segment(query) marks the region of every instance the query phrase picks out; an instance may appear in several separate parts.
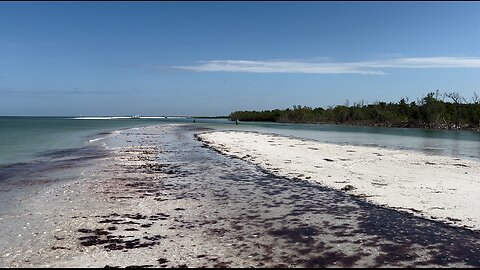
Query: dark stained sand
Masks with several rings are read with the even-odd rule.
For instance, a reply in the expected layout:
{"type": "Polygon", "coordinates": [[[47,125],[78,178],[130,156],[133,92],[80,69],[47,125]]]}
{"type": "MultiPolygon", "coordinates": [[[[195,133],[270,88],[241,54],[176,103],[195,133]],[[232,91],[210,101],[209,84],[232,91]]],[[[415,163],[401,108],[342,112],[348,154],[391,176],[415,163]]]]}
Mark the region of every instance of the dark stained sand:
{"type": "MultiPolygon", "coordinates": [[[[127,130],[110,138],[110,145],[118,147],[108,156],[92,156],[89,161],[74,163],[85,167],[80,175],[65,167],[60,175],[50,173],[58,179],[36,195],[16,204],[1,209],[0,266],[7,267],[33,266],[102,267],[303,267],[480,267],[480,235],[470,230],[450,227],[442,223],[423,219],[410,214],[382,208],[343,193],[299,180],[279,177],[243,160],[228,157],[206,147],[194,138],[194,133],[200,131],[193,126],[170,126],[127,130]],[[30,234],[24,235],[15,241],[21,230],[28,230],[30,234]],[[22,229],[25,223],[38,224],[22,229]],[[70,177],[68,181],[61,179],[61,175],[70,177]]],[[[14,197],[11,190],[4,190],[5,195],[14,197]]]]}

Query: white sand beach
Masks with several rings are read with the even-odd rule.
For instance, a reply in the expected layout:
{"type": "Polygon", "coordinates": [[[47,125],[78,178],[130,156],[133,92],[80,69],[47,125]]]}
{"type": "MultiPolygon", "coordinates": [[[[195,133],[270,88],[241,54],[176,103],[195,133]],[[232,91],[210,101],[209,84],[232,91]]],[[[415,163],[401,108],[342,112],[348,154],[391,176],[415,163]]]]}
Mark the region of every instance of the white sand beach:
{"type": "MultiPolygon", "coordinates": [[[[358,179],[351,176],[355,172],[369,183],[383,178],[373,178],[371,172],[382,173],[375,165],[385,158],[388,151],[348,147],[344,148],[276,136],[241,132],[220,132],[204,133],[206,129],[190,126],[166,125],[123,130],[103,135],[108,149],[89,148],[82,151],[74,151],[60,160],[51,160],[37,172],[28,174],[25,179],[6,179],[0,189],[0,267],[124,267],[161,268],[292,267],[478,267],[480,263],[480,244],[477,232],[447,225],[375,205],[306,181],[296,181],[295,177],[304,173],[303,179],[322,181],[322,185],[335,185],[340,188],[348,184],[358,186],[352,193],[383,194],[369,199],[389,199],[387,187],[392,186],[399,202],[412,187],[406,184],[403,192],[397,192],[402,185],[393,185],[386,179],[378,189],[357,183],[358,179]],[[194,138],[199,133],[220,151],[255,160],[252,163],[217,153],[194,138]],[[260,168],[253,163],[262,163],[265,168],[288,177],[278,176],[260,168]],[[327,183],[332,178],[346,183],[327,183]],[[274,162],[282,164],[275,170],[274,162]]],[[[387,178],[404,165],[398,160],[398,168],[391,164],[382,177],[387,178]]],[[[464,215],[471,215],[475,209],[465,207],[464,215]]],[[[459,196],[473,206],[476,200],[459,196]]],[[[444,182],[436,191],[449,189],[444,182]]],[[[405,199],[407,207],[418,201],[405,199]]],[[[472,167],[461,167],[473,176],[472,167]]],[[[474,165],[463,161],[453,162],[470,166],[474,165]]],[[[459,166],[451,165],[453,173],[459,166]]],[[[392,154],[389,158],[403,159],[392,154]]],[[[440,162],[437,158],[428,162],[440,162]]],[[[420,192],[415,196],[427,196],[420,192]]],[[[409,180],[416,179],[412,173],[409,180]]]]}
{"type": "Polygon", "coordinates": [[[438,220],[457,226],[480,231],[480,169],[480,162],[449,157],[428,155],[413,151],[404,151],[373,147],[330,144],[269,134],[235,131],[217,131],[200,134],[199,138],[211,147],[223,153],[247,160],[264,168],[278,175],[310,181],[360,197],[378,205],[409,212],[429,219],[438,220]]]}

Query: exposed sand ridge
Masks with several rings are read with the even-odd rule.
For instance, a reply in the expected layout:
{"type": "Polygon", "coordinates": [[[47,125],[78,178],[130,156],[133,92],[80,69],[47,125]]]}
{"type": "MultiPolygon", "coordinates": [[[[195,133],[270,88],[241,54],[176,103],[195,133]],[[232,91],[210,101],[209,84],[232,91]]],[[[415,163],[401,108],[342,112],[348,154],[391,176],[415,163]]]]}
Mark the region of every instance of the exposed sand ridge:
{"type": "Polygon", "coordinates": [[[431,219],[437,219],[458,226],[467,227],[474,230],[480,230],[480,162],[449,157],[427,155],[411,151],[396,150],[373,147],[331,144],[270,134],[265,134],[254,132],[228,131],[217,131],[200,134],[199,138],[212,147],[223,153],[247,160],[281,176],[292,177],[318,183],[325,186],[344,191],[354,196],[362,197],[376,204],[410,212],[431,219]]]}

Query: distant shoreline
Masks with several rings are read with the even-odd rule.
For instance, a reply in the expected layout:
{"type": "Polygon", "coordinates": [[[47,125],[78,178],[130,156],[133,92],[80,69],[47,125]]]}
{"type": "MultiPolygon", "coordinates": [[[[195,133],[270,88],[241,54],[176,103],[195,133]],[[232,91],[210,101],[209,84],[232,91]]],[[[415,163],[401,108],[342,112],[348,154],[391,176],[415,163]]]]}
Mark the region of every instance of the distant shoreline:
{"type": "Polygon", "coordinates": [[[417,101],[409,102],[408,98],[403,98],[397,102],[377,102],[367,105],[362,102],[355,103],[351,107],[347,101],[345,105],[331,106],[325,109],[321,107],[315,108],[297,105],[292,108],[257,111],[233,111],[229,116],[230,120],[249,121],[260,121],[290,123],[328,124],[385,127],[408,128],[420,128],[452,130],[472,130],[480,133],[480,98],[476,93],[471,103],[466,103],[466,99],[457,93],[442,93],[438,91],[429,93],[417,101]],[[445,101],[446,98],[452,100],[452,102],[445,101]]]}
{"type": "MultiPolygon", "coordinates": [[[[260,122],[278,123],[287,124],[301,124],[324,125],[348,126],[357,127],[367,127],[390,128],[397,128],[414,129],[437,130],[465,131],[471,131],[480,133],[480,127],[457,127],[457,128],[442,126],[415,125],[406,124],[404,125],[392,125],[377,123],[346,123],[324,122],[294,122],[272,121],[265,121],[245,120],[241,120],[241,122],[253,122],[251,123],[260,122]]],[[[235,121],[235,119],[228,118],[231,121],[235,121]]]]}

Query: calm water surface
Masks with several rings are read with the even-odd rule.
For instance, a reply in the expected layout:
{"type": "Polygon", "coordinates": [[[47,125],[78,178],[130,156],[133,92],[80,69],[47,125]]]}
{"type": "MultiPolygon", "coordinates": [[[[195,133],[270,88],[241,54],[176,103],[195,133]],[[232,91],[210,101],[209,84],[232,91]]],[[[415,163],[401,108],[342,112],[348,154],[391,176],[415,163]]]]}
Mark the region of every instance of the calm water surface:
{"type": "Polygon", "coordinates": [[[88,120],[63,117],[0,117],[0,165],[21,162],[28,162],[34,159],[38,159],[43,152],[56,150],[78,148],[86,146],[93,143],[99,144],[105,135],[100,134],[124,128],[178,122],[178,120],[144,119],[120,119],[104,120],[94,119],[88,120]]]}
{"type": "MultiPolygon", "coordinates": [[[[197,119],[195,125],[221,130],[240,130],[266,132],[292,136],[339,144],[372,145],[390,148],[414,150],[434,155],[444,155],[461,158],[467,158],[480,160],[480,133],[468,131],[457,131],[387,128],[324,125],[288,124],[258,122],[254,123],[241,122],[238,126],[226,119],[197,119]]],[[[78,148],[91,145],[101,145],[105,133],[124,128],[154,125],[173,124],[193,124],[191,119],[76,119],[69,117],[0,117],[0,165],[41,160],[43,152],[55,150],[78,148]]]]}

